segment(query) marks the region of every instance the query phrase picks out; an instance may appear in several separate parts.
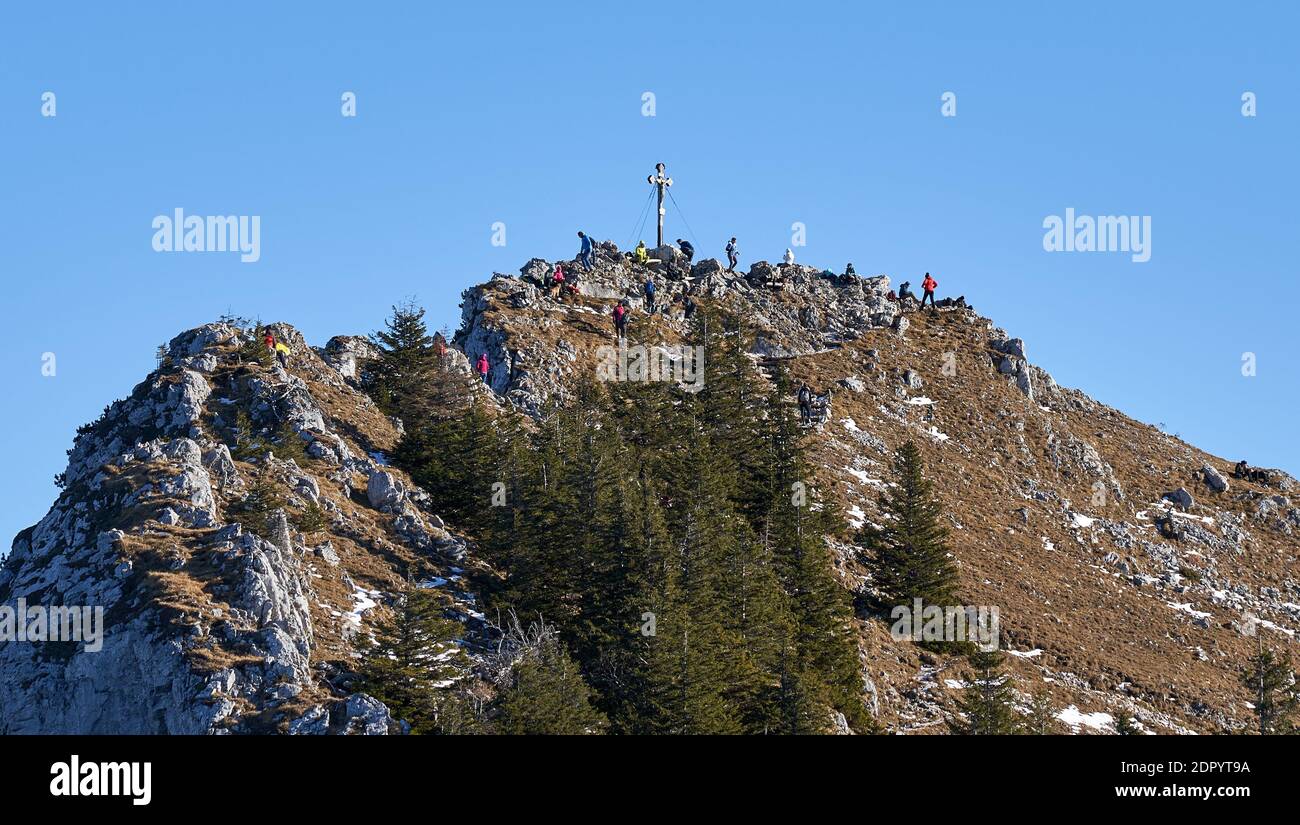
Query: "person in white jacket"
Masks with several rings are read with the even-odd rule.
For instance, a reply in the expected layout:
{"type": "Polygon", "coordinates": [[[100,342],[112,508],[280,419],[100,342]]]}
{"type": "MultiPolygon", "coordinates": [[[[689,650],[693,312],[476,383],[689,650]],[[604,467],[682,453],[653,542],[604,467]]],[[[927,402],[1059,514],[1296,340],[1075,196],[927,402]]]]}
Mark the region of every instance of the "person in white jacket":
{"type": "Polygon", "coordinates": [[[791,249],[787,248],[783,257],[783,263],[787,265],[791,265],[795,262],[795,258],[793,253],[791,249]]]}

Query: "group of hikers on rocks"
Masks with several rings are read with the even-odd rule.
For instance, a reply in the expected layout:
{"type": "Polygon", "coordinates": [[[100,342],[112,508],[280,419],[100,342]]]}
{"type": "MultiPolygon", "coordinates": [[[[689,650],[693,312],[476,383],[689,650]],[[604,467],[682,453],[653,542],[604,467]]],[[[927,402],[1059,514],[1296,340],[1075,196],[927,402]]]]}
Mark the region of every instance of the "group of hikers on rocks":
{"type": "MultiPolygon", "coordinates": [[[[555,269],[547,278],[544,286],[549,296],[563,300],[567,296],[575,296],[579,293],[577,271],[565,272],[560,264],[556,264],[555,269]]],[[[937,300],[935,293],[939,283],[926,271],[921,287],[918,309],[924,309],[928,301],[933,313],[940,307],[966,306],[964,295],[954,299],[937,300]]],[[[577,231],[580,242],[578,261],[585,271],[592,271],[595,263],[595,243],[591,236],[582,231],[577,231]]],[[[635,265],[648,266],[660,264],[642,239],[631,252],[624,253],[626,259],[635,265]]],[[[912,303],[918,300],[909,282],[902,282],[896,295],[892,290],[888,297],[903,303],[905,309],[910,309],[912,303]]],[[[733,235],[724,246],[727,259],[726,272],[734,273],[739,262],[738,239],[733,235]]],[[[853,264],[849,262],[842,276],[827,270],[822,275],[840,285],[856,280],[858,276],[853,264]]],[[[689,264],[693,261],[696,250],[692,243],[679,237],[676,241],[676,247],[684,261],[689,264]]],[[[786,248],[778,268],[795,265],[795,254],[791,248],[786,248]]],[[[784,278],[777,276],[769,279],[768,286],[784,287],[784,278]]],[[[670,263],[664,270],[671,275],[672,267],[670,263]]],[[[647,304],[647,311],[652,313],[653,309],[647,304]]]]}
{"type": "Polygon", "coordinates": [[[268,351],[272,353],[282,368],[287,369],[288,367],[287,357],[291,352],[289,346],[282,341],[278,341],[273,333],[268,329],[264,332],[263,342],[268,351]]]}
{"type": "MultiPolygon", "coordinates": [[[[577,231],[580,247],[576,267],[557,262],[545,277],[542,285],[546,296],[561,302],[579,298],[579,272],[591,272],[595,266],[597,249],[595,240],[585,231],[577,231]]],[[[889,292],[889,299],[899,301],[904,311],[915,308],[923,311],[928,302],[932,314],[936,314],[939,307],[966,306],[964,295],[956,299],[936,299],[937,280],[928,272],[924,275],[920,299],[912,292],[910,282],[902,282],[897,293],[889,292]]],[[[615,340],[625,340],[633,306],[630,299],[622,298],[611,310],[615,340]]],[[[660,312],[654,275],[652,268],[641,284],[643,299],[642,307],[648,317],[660,312]]],[[[662,262],[653,256],[643,240],[631,251],[623,254],[631,264],[649,268],[662,262]]],[[[739,262],[738,240],[734,235],[726,242],[727,272],[734,273],[739,262]]],[[[851,261],[840,276],[827,269],[822,275],[840,285],[857,280],[858,275],[851,261]]],[[[681,259],[690,265],[696,253],[694,245],[686,239],[678,238],[675,243],[681,259]]],[[[690,295],[683,293],[676,300],[681,302],[683,310],[682,319],[689,321],[697,311],[697,304],[690,295]]],[[[782,270],[795,264],[794,251],[787,247],[777,268],[782,270]]],[[[784,276],[777,274],[768,277],[765,285],[779,289],[785,286],[784,276]]],[[[812,417],[814,405],[811,401],[800,408],[806,410],[805,422],[812,417]]],[[[674,270],[672,262],[664,261],[663,273],[671,277],[674,270]]],[[[479,371],[486,381],[486,364],[479,364],[479,371]]]]}
{"type": "MultiPolygon", "coordinates": [[[[627,325],[631,310],[630,300],[623,298],[612,308],[612,315],[616,339],[626,339],[627,325]]],[[[659,310],[656,297],[657,289],[653,278],[647,277],[642,286],[644,298],[643,306],[647,315],[654,315],[659,310]]],[[[683,310],[683,320],[689,321],[693,317],[698,305],[690,295],[683,294],[680,298],[683,310]]]]}
{"type": "Polygon", "coordinates": [[[1269,470],[1263,468],[1251,467],[1246,460],[1241,460],[1235,466],[1232,474],[1234,478],[1258,483],[1269,484],[1273,481],[1269,470]]]}

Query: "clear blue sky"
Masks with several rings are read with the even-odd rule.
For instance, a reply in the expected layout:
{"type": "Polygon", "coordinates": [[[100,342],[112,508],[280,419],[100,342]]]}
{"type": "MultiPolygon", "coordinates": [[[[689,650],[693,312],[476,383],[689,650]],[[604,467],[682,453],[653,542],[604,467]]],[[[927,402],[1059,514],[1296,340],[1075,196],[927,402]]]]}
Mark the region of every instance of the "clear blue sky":
{"type": "MultiPolygon", "coordinates": [[[[1294,38],[1300,15],[1291,4],[973,4],[581,4],[313,4],[294,11],[268,3],[54,3],[9,4],[0,14],[0,215],[6,317],[0,354],[7,396],[0,413],[6,472],[0,476],[2,542],[46,512],[75,429],[148,374],[156,345],[225,311],[294,323],[313,341],[376,329],[394,301],[416,294],[438,325],[456,326],[460,289],[536,257],[572,256],[578,227],[623,245],[633,230],[653,163],[664,160],[703,254],[718,255],[727,236],[740,236],[743,262],[780,256],[796,220],[808,226],[801,262],[912,279],[929,269],[945,294],[965,294],[978,310],[1028,342],[1029,357],[1063,382],[1223,456],[1300,471],[1294,424],[1297,398],[1295,211],[1300,82],[1294,38]],[[151,220],[180,206],[190,214],[260,215],[262,260],[243,265],[235,255],[154,253],[151,220]],[[1042,220],[1071,206],[1084,215],[1151,215],[1152,260],[1138,265],[1122,254],[1045,253],[1042,220]],[[1258,117],[1241,117],[1242,92],[1257,94],[1258,117]],[[357,93],[357,118],[340,116],[343,92],[357,93]],[[1242,352],[1257,353],[1258,375],[1241,376],[1242,352]],[[943,92],[957,94],[957,117],[940,116],[943,92]],[[57,117],[41,117],[41,94],[56,93],[57,117]],[[490,245],[492,222],[506,222],[507,246],[490,245]],[[41,376],[41,354],[57,354],[57,376],[41,376]],[[656,94],[656,117],[641,116],[644,91],[656,94]]],[[[670,209],[670,238],[687,234],[670,209]]]]}

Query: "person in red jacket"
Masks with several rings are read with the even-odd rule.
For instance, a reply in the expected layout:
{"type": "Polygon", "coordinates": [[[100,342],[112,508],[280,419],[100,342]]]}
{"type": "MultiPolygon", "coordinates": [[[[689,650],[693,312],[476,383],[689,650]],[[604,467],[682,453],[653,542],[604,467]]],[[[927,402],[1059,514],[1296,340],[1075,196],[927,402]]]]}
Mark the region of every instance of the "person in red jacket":
{"type": "Polygon", "coordinates": [[[484,351],[479,357],[477,364],[478,371],[485,385],[488,384],[489,362],[486,354],[484,351]]]}
{"type": "Polygon", "coordinates": [[[935,300],[934,291],[937,286],[937,282],[931,276],[927,271],[922,284],[923,292],[920,308],[924,310],[926,299],[929,299],[932,313],[937,313],[937,309],[935,305],[935,300]]]}
{"type": "Polygon", "coordinates": [[[276,340],[272,332],[267,330],[264,337],[264,343],[268,350],[274,353],[276,349],[276,340]]]}
{"type": "Polygon", "coordinates": [[[624,303],[620,302],[613,308],[613,318],[616,334],[616,339],[621,338],[626,338],[626,334],[627,314],[628,310],[624,303]]]}

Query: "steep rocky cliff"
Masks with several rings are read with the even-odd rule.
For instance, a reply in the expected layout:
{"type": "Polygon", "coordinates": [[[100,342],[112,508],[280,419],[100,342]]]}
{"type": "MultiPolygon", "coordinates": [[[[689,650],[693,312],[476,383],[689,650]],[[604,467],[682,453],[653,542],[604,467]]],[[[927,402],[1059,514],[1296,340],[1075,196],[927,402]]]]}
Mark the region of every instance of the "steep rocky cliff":
{"type": "MultiPolygon", "coordinates": [[[[1082,732],[1109,732],[1111,715],[1128,711],[1151,733],[1236,731],[1245,725],[1250,709],[1235,677],[1257,634],[1289,646],[1300,623],[1300,580],[1291,479],[1280,472],[1256,483],[1229,478],[1229,464],[1056,383],[1028,360],[1027,347],[958,301],[931,315],[894,298],[888,277],[844,278],[807,267],[757,264],[746,274],[728,273],[715,260],[689,264],[665,248],[656,264],[640,267],[604,243],[594,272],[579,272],[579,294],[556,301],[541,288],[554,263],[534,258],[520,270],[466,290],[451,359],[463,375],[483,352],[491,365],[482,401],[534,415],[599,363],[614,340],[609,311],[620,298],[639,309],[644,279],[656,279],[660,314],[633,313],[629,344],[689,344],[681,299],[718,303],[742,314],[756,327],[755,360],[783,359],[796,379],[833,393],[829,417],[811,431],[819,486],[831,493],[856,527],[877,521],[891,453],[905,440],[919,441],[945,509],[968,603],[997,606],[1021,696],[1045,688],[1067,726],[1082,732]]],[[[466,581],[477,562],[472,544],[439,517],[438,503],[385,461],[403,426],[380,412],[358,382],[375,350],[365,338],[339,337],[315,351],[287,324],[270,327],[293,350],[288,369],[259,361],[247,331],[216,322],[172,339],[158,370],[79,433],[70,452],[62,493],[43,519],[17,536],[0,572],[0,603],[105,606],[104,650],[0,642],[0,732],[177,733],[397,733],[404,725],[356,686],[357,647],[399,593],[415,585],[439,591],[465,635],[448,646],[449,662],[468,675],[492,631],[466,581]],[[271,512],[249,517],[249,500],[267,489],[278,492],[271,512]]],[[[864,689],[880,721],[899,732],[940,730],[962,681],[960,664],[894,640],[880,620],[859,619],[864,689]]],[[[831,537],[843,585],[858,594],[872,592],[871,574],[848,531],[831,537]]]]}
{"type": "MultiPolygon", "coordinates": [[[[443,527],[426,496],[383,462],[399,431],[352,382],[356,354],[369,354],[355,339],[336,339],[318,355],[287,324],[270,327],[294,351],[290,370],[248,358],[249,336],[220,322],[183,333],[170,342],[162,367],[80,432],[69,454],[63,492],[42,521],[18,535],[0,573],[0,600],[7,603],[104,606],[107,617],[102,651],[19,643],[0,644],[0,732],[12,733],[390,732],[402,729],[378,701],[350,690],[350,663],[369,614],[410,578],[456,582],[466,555],[466,542],[443,527]],[[255,483],[283,494],[256,534],[239,511],[255,483]],[[325,522],[306,534],[292,527],[290,519],[314,504],[325,522]]],[[[481,621],[470,596],[449,588],[448,603],[471,627],[481,621]]]]}

